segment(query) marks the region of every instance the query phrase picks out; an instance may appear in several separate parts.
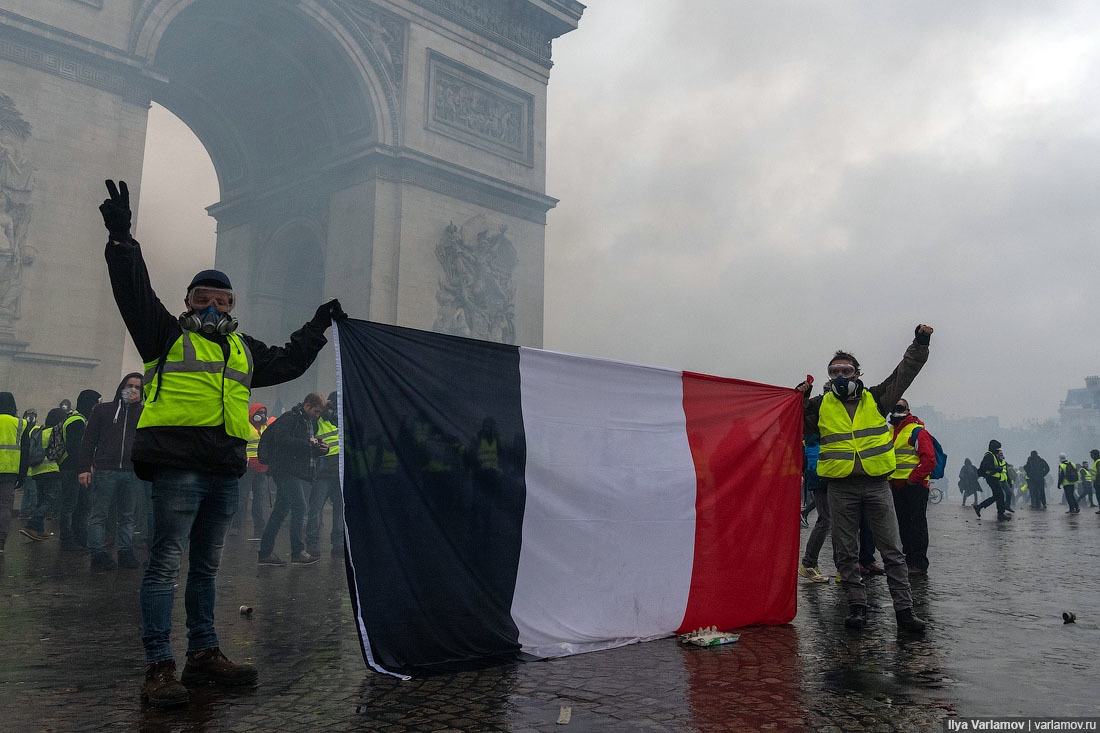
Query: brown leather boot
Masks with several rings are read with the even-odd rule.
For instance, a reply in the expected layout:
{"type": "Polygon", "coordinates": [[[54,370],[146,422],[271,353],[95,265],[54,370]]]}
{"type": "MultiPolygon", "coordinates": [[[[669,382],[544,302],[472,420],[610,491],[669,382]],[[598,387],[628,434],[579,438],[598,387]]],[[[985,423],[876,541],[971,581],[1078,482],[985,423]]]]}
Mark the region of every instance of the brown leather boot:
{"type": "Polygon", "coordinates": [[[223,655],[218,647],[210,649],[187,653],[187,661],[182,676],[182,682],[186,685],[211,684],[227,686],[235,686],[255,684],[258,678],[258,672],[253,665],[238,665],[231,662],[223,655]]]}
{"type": "Polygon", "coordinates": [[[142,698],[152,705],[163,707],[182,705],[188,702],[189,694],[186,688],[175,677],[176,667],[174,660],[169,659],[147,665],[145,678],[141,690],[142,698]]]}

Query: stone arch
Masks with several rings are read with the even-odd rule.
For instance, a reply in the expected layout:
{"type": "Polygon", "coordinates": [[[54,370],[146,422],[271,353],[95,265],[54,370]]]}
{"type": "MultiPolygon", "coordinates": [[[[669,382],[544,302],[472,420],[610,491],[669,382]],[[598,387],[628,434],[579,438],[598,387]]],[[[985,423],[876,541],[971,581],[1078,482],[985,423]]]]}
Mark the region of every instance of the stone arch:
{"type": "Polygon", "coordinates": [[[305,0],[293,4],[256,0],[236,0],[233,4],[213,0],[146,0],[138,9],[130,38],[130,47],[162,80],[152,95],[193,129],[214,160],[224,201],[238,191],[256,191],[273,179],[298,176],[354,149],[379,143],[392,147],[399,144],[397,87],[403,70],[404,26],[375,8],[365,9],[357,2],[305,0]],[[286,153],[277,160],[265,155],[272,149],[286,153]]]}

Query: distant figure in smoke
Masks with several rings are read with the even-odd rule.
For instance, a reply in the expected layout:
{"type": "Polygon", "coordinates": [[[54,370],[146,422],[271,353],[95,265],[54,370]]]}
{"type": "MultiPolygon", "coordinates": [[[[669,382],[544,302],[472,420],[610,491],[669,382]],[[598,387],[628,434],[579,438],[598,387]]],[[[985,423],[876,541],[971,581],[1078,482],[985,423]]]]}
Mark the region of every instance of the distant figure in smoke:
{"type": "Polygon", "coordinates": [[[1050,465],[1038,455],[1037,451],[1032,450],[1025,464],[1023,469],[1027,477],[1028,488],[1032,509],[1047,509],[1045,486],[1046,477],[1050,472],[1050,465]]]}
{"type": "Polygon", "coordinates": [[[1000,457],[1002,444],[994,439],[989,441],[988,448],[978,469],[979,475],[985,479],[992,492],[992,496],[973,506],[977,518],[981,520],[981,510],[996,502],[998,521],[1012,521],[1008,513],[1013,511],[1008,508],[1005,492],[1008,478],[1006,461],[1000,457]]]}
{"type": "Polygon", "coordinates": [[[971,459],[966,458],[959,474],[959,489],[962,494],[962,505],[966,507],[966,501],[968,496],[974,496],[973,505],[978,503],[978,494],[983,493],[979,480],[978,470],[972,463],[971,459]]]}

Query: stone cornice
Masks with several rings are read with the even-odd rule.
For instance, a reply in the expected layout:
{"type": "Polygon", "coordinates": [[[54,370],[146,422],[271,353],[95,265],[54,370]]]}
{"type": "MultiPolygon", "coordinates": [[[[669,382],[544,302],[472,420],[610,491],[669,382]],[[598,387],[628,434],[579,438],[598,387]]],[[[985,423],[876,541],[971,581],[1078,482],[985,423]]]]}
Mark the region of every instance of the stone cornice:
{"type": "Polygon", "coordinates": [[[101,360],[87,357],[21,351],[12,354],[12,358],[19,361],[27,361],[45,365],[57,365],[92,369],[100,365],[101,360]]]}
{"type": "Polygon", "coordinates": [[[551,55],[551,40],[575,28],[584,9],[583,5],[572,0],[411,0],[416,4],[531,60],[548,69],[552,66],[551,55]]]}
{"type": "Polygon", "coordinates": [[[115,94],[132,103],[144,106],[149,106],[152,90],[165,80],[155,78],[143,69],[140,60],[106,45],[98,43],[0,9],[0,58],[115,94]]]}
{"type": "Polygon", "coordinates": [[[474,204],[490,210],[545,225],[547,212],[557,204],[558,200],[533,190],[505,182],[470,169],[406,148],[393,149],[379,144],[373,144],[328,166],[308,179],[295,179],[261,192],[244,192],[208,207],[207,212],[222,225],[230,226],[250,221],[252,212],[269,201],[292,195],[299,190],[325,185],[332,191],[341,190],[357,182],[375,179],[416,186],[474,204]]]}

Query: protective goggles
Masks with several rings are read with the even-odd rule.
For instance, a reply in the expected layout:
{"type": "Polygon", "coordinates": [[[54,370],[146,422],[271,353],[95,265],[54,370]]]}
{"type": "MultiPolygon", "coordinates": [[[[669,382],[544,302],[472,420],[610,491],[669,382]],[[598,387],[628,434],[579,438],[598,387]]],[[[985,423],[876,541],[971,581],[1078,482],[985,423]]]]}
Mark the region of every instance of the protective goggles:
{"type": "Polygon", "coordinates": [[[843,378],[851,379],[856,375],[857,371],[856,366],[849,364],[833,364],[828,367],[828,375],[830,379],[843,378]]]}
{"type": "Polygon", "coordinates": [[[235,304],[235,298],[233,290],[212,287],[200,286],[192,289],[188,294],[187,301],[190,307],[196,310],[203,310],[212,306],[221,313],[230,313],[235,304]]]}

